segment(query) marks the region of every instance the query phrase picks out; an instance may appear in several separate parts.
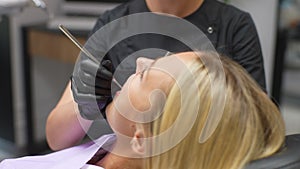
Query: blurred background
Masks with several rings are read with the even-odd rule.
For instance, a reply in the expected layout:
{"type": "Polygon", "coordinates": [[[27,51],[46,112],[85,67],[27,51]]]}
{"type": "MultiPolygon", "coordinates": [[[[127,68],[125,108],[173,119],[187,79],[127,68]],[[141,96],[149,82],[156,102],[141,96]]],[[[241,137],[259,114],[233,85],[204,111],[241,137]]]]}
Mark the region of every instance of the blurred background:
{"type": "MultiPolygon", "coordinates": [[[[79,51],[58,29],[58,25],[62,24],[70,30],[83,45],[97,18],[104,12],[127,0],[46,0],[42,1],[36,0],[0,0],[0,75],[1,79],[0,88],[0,161],[5,158],[45,153],[50,152],[45,139],[45,123],[48,115],[58,101],[72,73],[74,64],[79,51]]],[[[300,133],[300,0],[228,0],[227,2],[251,14],[257,27],[263,52],[266,73],[268,94],[279,104],[286,122],[287,134],[300,133]]],[[[105,122],[99,122],[103,129],[99,134],[110,132],[105,122]]]]}

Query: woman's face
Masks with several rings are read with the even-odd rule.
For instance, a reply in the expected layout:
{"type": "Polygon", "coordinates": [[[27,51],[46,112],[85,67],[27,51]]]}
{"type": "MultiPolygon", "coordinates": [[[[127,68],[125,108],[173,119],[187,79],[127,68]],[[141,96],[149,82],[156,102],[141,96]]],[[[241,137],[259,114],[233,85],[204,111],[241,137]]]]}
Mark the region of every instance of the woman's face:
{"type": "Polygon", "coordinates": [[[172,83],[172,78],[168,74],[162,67],[171,57],[165,57],[157,60],[153,60],[145,58],[141,58],[137,59],[136,73],[130,76],[124,85],[121,91],[117,92],[113,101],[107,112],[107,119],[110,125],[116,134],[122,134],[130,137],[133,136],[134,131],[133,124],[138,123],[142,123],[152,121],[154,112],[156,113],[162,110],[163,104],[166,97],[166,91],[172,83]]]}
{"type": "Polygon", "coordinates": [[[110,125],[116,134],[120,134],[132,137],[135,131],[134,125],[137,123],[146,123],[155,120],[161,114],[166,99],[168,90],[173,86],[174,79],[182,69],[181,67],[186,65],[183,63],[191,59],[187,53],[183,53],[179,54],[173,55],[154,60],[143,58],[137,59],[136,73],[130,76],[124,85],[121,91],[117,92],[112,103],[108,108],[107,115],[107,119],[110,125]]]}

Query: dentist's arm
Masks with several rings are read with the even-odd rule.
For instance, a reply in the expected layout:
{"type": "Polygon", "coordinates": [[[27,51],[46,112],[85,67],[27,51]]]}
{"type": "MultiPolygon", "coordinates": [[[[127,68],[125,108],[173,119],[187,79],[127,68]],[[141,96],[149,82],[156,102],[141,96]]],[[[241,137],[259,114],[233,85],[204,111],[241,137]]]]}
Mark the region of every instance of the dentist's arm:
{"type": "Polygon", "coordinates": [[[104,61],[99,65],[95,63],[90,59],[85,56],[79,63],[78,68],[73,73],[71,80],[64,93],[57,105],[52,111],[48,117],[46,127],[46,133],[48,144],[52,150],[59,150],[73,146],[79,143],[86,134],[86,132],[92,124],[93,120],[105,117],[105,111],[106,105],[110,103],[111,99],[111,81],[112,77],[111,68],[111,63],[108,59],[104,61]]]}
{"type": "Polygon", "coordinates": [[[48,117],[46,125],[46,135],[48,144],[52,150],[59,150],[73,146],[79,143],[83,139],[86,134],[86,132],[92,123],[92,120],[87,120],[83,118],[78,114],[78,109],[76,112],[77,104],[74,102],[71,90],[71,83],[69,83],[66,88],[60,100],[56,106],[52,111],[48,117]]]}

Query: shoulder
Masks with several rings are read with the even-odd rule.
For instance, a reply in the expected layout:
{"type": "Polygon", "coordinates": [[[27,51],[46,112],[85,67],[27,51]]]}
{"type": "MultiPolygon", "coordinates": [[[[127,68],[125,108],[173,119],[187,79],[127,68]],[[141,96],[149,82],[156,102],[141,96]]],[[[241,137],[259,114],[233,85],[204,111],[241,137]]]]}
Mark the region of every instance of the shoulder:
{"type": "Polygon", "coordinates": [[[131,2],[126,2],[128,3],[124,3],[120,5],[119,5],[113,9],[107,11],[102,14],[99,18],[100,19],[106,22],[109,22],[119,18],[123,16],[125,16],[129,14],[129,10],[130,8],[131,2]]]}
{"type": "Polygon", "coordinates": [[[108,23],[124,16],[131,15],[129,14],[135,13],[135,9],[143,9],[143,2],[140,0],[130,0],[129,2],[123,3],[119,5],[113,9],[107,11],[100,15],[94,27],[92,32],[94,32],[99,29],[103,26],[108,23]]]}
{"type": "Polygon", "coordinates": [[[206,3],[208,7],[209,8],[214,11],[218,13],[220,13],[226,16],[232,16],[247,15],[248,13],[232,5],[223,3],[224,2],[220,2],[216,0],[205,0],[207,1],[206,3]]]}
{"type": "Polygon", "coordinates": [[[223,3],[216,0],[205,0],[205,14],[213,20],[217,20],[221,19],[224,25],[225,24],[233,24],[240,21],[241,20],[247,20],[251,21],[252,19],[249,13],[238,8],[232,5],[223,3]]]}

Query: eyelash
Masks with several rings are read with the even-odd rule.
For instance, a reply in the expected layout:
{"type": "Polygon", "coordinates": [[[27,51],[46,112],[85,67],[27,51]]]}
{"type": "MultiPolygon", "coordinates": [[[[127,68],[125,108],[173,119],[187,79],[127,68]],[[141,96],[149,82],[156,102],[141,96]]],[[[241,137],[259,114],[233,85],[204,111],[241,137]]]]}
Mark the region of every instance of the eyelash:
{"type": "Polygon", "coordinates": [[[142,72],[141,70],[140,76],[140,80],[142,80],[144,75],[144,73],[146,70],[145,68],[142,72]]]}

